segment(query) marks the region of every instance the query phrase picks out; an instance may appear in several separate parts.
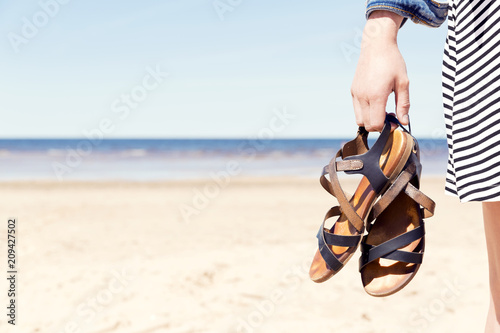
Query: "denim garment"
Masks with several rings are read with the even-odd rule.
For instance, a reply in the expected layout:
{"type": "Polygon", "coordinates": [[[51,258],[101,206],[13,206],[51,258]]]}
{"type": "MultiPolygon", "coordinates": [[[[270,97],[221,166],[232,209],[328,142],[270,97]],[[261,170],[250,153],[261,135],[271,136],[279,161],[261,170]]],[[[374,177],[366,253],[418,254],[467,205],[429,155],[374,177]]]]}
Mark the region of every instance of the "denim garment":
{"type": "Polygon", "coordinates": [[[376,10],[384,10],[393,12],[405,17],[403,24],[409,18],[414,22],[427,25],[433,27],[439,27],[446,19],[448,11],[448,3],[442,3],[431,0],[366,0],[366,17],[368,18],[371,13],[376,10]]]}

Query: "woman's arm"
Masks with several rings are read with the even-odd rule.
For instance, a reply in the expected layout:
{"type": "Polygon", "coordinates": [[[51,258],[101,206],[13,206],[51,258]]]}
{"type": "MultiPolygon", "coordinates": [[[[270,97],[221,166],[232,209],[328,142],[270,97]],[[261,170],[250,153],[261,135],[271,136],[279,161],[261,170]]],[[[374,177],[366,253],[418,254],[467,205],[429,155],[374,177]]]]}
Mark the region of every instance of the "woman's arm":
{"type": "Polygon", "coordinates": [[[365,26],[362,40],[360,56],[351,89],[357,125],[365,127],[369,131],[381,131],[384,124],[388,97],[394,90],[396,102],[396,114],[402,124],[407,125],[410,105],[409,98],[409,82],[405,62],[398,48],[397,41],[397,34],[402,22],[403,17],[393,12],[385,11],[373,11],[369,17],[365,26]]]}

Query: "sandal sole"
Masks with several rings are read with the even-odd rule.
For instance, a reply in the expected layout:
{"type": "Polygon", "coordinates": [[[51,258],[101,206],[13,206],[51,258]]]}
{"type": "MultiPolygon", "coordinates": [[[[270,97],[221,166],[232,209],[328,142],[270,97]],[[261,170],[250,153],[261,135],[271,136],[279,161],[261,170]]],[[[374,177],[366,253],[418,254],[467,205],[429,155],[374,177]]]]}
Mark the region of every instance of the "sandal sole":
{"type": "MultiPolygon", "coordinates": [[[[410,231],[423,224],[423,220],[420,211],[420,206],[402,191],[377,219],[374,223],[369,232],[366,239],[366,243],[375,246],[379,245],[406,232],[410,231]]],[[[398,262],[388,259],[380,258],[366,265],[361,271],[361,278],[364,289],[369,295],[377,297],[383,297],[391,295],[399,291],[409,284],[416,274],[421,264],[398,262]]],[[[421,238],[399,249],[404,251],[413,252],[418,246],[422,246],[418,253],[423,253],[425,246],[425,238],[421,238]]]]}

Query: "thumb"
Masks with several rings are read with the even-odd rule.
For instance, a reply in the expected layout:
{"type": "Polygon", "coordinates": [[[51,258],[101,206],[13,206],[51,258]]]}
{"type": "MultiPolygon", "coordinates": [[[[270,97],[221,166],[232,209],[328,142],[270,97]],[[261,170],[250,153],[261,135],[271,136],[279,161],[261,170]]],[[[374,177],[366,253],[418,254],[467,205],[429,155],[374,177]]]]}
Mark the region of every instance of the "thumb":
{"type": "Polygon", "coordinates": [[[409,92],[409,83],[407,80],[403,83],[399,83],[395,91],[396,107],[396,112],[398,120],[404,125],[408,125],[409,120],[408,115],[410,107],[409,92]]]}

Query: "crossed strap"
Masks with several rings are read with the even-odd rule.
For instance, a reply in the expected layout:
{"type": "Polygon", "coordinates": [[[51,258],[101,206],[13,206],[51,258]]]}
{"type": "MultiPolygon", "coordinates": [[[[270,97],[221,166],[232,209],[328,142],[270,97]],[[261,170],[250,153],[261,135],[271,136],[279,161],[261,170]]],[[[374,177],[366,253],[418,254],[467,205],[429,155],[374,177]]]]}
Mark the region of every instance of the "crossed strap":
{"type": "MultiPolygon", "coordinates": [[[[389,240],[376,246],[370,245],[365,242],[366,238],[362,239],[361,246],[362,253],[359,263],[359,269],[360,271],[369,263],[380,258],[389,259],[401,262],[420,264],[422,263],[423,255],[421,252],[423,245],[422,240],[418,245],[413,252],[399,250],[399,248],[406,246],[419,239],[423,239],[425,232],[424,222],[421,219],[421,225],[414,229],[389,240]]],[[[373,207],[367,221],[373,221],[384,211],[401,192],[403,192],[419,204],[420,210],[419,214],[421,218],[427,218],[433,216],[435,207],[435,202],[410,183],[414,178],[419,176],[417,169],[420,170],[420,164],[416,156],[413,153],[406,167],[382,196],[373,207]]]]}
{"type": "Polygon", "coordinates": [[[361,248],[362,254],[360,258],[360,265],[359,270],[361,271],[366,265],[375,260],[380,258],[389,259],[402,262],[417,264],[422,264],[423,254],[420,252],[422,248],[422,242],[419,243],[414,252],[403,251],[398,249],[411,243],[416,240],[423,238],[425,234],[424,223],[418,227],[410,231],[396,237],[377,246],[370,245],[362,241],[361,244],[361,248]]]}
{"type": "Polygon", "coordinates": [[[324,220],[319,230],[317,235],[319,248],[319,252],[327,264],[332,270],[337,271],[341,269],[343,265],[337,258],[331,250],[328,245],[332,245],[346,247],[357,247],[360,242],[361,238],[361,234],[357,235],[348,236],[342,235],[337,235],[332,233],[324,227],[325,222],[330,218],[335,216],[339,216],[342,214],[341,210],[339,206],[335,206],[330,209],[325,216],[324,220]]]}

